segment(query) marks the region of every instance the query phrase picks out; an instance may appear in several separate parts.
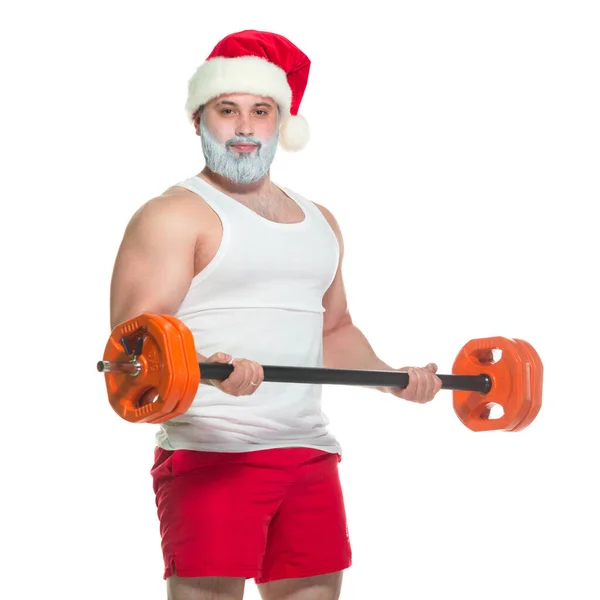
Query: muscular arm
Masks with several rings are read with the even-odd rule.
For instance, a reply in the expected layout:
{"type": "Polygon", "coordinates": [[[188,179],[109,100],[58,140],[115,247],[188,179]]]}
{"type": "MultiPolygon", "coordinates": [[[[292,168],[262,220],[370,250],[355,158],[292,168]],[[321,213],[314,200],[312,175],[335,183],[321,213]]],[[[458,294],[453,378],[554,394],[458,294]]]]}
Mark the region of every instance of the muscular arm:
{"type": "Polygon", "coordinates": [[[349,310],[342,273],[344,250],[343,237],[338,223],[331,213],[324,207],[317,205],[328,221],[337,237],[340,250],[340,255],[337,272],[332,283],[323,298],[323,305],[325,309],[323,335],[323,359],[325,368],[380,370],[393,370],[393,368],[385,363],[378,357],[362,331],[353,322],[349,310]]]}
{"type": "MultiPolygon", "coordinates": [[[[115,262],[111,284],[110,303],[111,330],[118,324],[142,313],[175,314],[188,291],[195,272],[195,254],[197,241],[202,234],[203,220],[197,200],[191,201],[181,196],[173,195],[153,198],[134,214],[125,231],[115,262]]],[[[202,379],[203,384],[213,386],[235,395],[245,395],[256,390],[252,387],[248,388],[249,383],[257,378],[258,370],[247,361],[239,361],[239,365],[234,364],[234,374],[223,383],[202,379]]],[[[220,362],[228,362],[227,357],[214,354],[211,358],[220,362]]],[[[196,352],[199,361],[204,362],[210,358],[196,352]]]]}
{"type": "Polygon", "coordinates": [[[190,212],[183,198],[163,196],[152,199],[141,207],[133,216],[127,226],[116,258],[111,282],[110,299],[110,320],[111,328],[124,321],[144,312],[170,314],[176,312],[188,289],[194,274],[194,254],[198,231],[197,222],[190,217],[190,212]]]}

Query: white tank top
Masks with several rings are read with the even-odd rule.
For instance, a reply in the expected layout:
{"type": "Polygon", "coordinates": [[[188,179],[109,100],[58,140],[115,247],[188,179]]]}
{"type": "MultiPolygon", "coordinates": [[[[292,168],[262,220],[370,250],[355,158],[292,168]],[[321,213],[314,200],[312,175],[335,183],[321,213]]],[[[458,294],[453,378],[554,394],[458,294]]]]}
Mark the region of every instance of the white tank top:
{"type": "MultiPolygon", "coordinates": [[[[282,224],[266,219],[195,175],[177,184],[201,196],[220,218],[223,230],[221,244],[213,260],[192,280],[190,288],[175,315],[192,331],[198,353],[207,357],[220,350],[237,358],[248,358],[264,365],[322,367],[323,296],[335,276],[339,258],[339,248],[335,234],[320,210],[310,201],[282,186],[278,186],[303,209],[305,217],[300,223],[282,224]]],[[[185,449],[224,452],[239,452],[282,447],[306,447],[341,453],[341,447],[328,429],[329,422],[321,409],[322,385],[310,384],[264,382],[253,395],[237,397],[224,393],[212,386],[201,384],[192,405],[185,414],[160,424],[155,438],[158,445],[166,449],[185,449]]]]}

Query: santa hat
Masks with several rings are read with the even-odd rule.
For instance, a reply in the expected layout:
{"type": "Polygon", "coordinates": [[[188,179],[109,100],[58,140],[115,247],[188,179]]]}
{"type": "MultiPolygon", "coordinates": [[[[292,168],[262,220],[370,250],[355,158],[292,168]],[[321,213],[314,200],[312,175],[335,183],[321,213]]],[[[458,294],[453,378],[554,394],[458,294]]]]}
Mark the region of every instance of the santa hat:
{"type": "Polygon", "coordinates": [[[193,122],[198,108],[210,100],[222,94],[247,93],[270,97],[274,99],[280,107],[282,118],[280,133],[280,145],[287,150],[300,150],[307,144],[309,137],[309,129],[307,121],[297,113],[306,87],[311,63],[307,56],[283,36],[274,33],[252,30],[247,30],[228,35],[218,43],[202,65],[198,67],[188,83],[188,95],[185,109],[189,120],[193,122]]]}

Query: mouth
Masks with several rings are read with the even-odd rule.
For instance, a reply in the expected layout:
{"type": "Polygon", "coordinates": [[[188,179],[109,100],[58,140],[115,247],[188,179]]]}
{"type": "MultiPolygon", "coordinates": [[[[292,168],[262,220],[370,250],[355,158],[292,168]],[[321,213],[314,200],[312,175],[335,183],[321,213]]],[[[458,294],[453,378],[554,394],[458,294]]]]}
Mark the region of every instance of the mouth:
{"type": "Polygon", "coordinates": [[[232,148],[241,152],[250,152],[257,148],[257,144],[232,144],[231,147],[232,148]]]}

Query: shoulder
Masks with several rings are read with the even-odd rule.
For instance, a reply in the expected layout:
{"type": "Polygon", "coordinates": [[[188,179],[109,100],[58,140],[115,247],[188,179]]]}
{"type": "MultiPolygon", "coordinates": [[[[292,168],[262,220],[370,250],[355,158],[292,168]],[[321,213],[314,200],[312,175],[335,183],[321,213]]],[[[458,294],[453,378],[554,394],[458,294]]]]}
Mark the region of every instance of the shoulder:
{"type": "Polygon", "coordinates": [[[321,204],[313,201],[310,202],[321,212],[331,228],[337,241],[340,259],[340,263],[342,262],[345,252],[345,246],[341,228],[336,218],[330,210],[321,204]]]}
{"type": "Polygon", "coordinates": [[[327,208],[321,204],[316,202],[312,201],[312,204],[318,208],[325,218],[333,230],[341,244],[342,238],[342,234],[340,226],[336,218],[332,212],[327,208]]]}
{"type": "Polygon", "coordinates": [[[127,233],[158,233],[162,230],[167,230],[175,228],[183,233],[199,223],[197,217],[202,214],[206,204],[198,195],[178,186],[173,186],[156,196],[146,201],[134,212],[127,226],[127,233]]]}
{"type": "Polygon", "coordinates": [[[321,212],[330,224],[338,226],[337,220],[335,218],[332,212],[327,208],[321,204],[314,201],[311,201],[313,205],[317,207],[321,212]]]}

